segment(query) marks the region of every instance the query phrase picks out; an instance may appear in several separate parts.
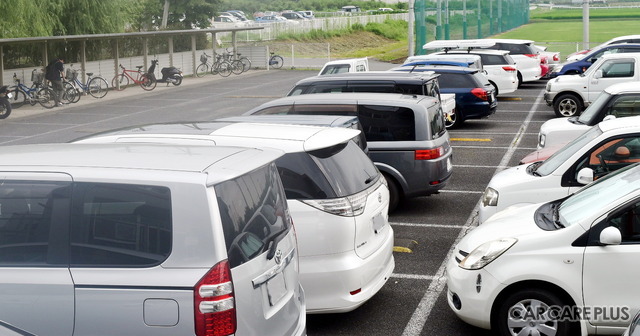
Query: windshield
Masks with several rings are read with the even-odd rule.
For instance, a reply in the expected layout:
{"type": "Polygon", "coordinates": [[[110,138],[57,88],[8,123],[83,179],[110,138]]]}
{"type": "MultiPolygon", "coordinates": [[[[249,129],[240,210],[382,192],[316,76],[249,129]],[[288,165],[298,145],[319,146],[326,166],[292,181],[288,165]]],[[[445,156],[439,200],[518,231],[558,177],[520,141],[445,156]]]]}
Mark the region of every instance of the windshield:
{"type": "Polygon", "coordinates": [[[578,122],[585,125],[594,125],[599,121],[593,120],[598,116],[599,112],[606,104],[609,100],[612,95],[606,92],[607,91],[602,91],[597,97],[594,102],[590,104],[588,108],[584,110],[578,119],[578,122]]]}
{"type": "Polygon", "coordinates": [[[545,161],[534,171],[535,175],[542,176],[546,176],[554,172],[557,168],[568,160],[568,159],[594,139],[600,136],[602,132],[598,126],[594,127],[560,149],[545,161]]]}
{"type": "Polygon", "coordinates": [[[640,169],[637,168],[639,164],[633,164],[610,174],[583,188],[570,197],[563,201],[558,210],[558,219],[562,225],[566,227],[581,223],[584,220],[592,217],[602,212],[602,208],[617,203],[617,200],[634,191],[639,188],[640,178],[640,169]]]}

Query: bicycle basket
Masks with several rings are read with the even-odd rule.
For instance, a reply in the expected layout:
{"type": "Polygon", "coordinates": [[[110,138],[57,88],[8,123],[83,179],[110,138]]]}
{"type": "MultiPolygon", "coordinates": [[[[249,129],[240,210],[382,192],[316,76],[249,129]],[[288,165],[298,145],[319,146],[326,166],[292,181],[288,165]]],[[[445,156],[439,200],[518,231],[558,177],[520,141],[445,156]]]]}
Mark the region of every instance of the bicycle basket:
{"type": "Polygon", "coordinates": [[[31,81],[34,83],[42,83],[44,79],[44,72],[40,72],[36,71],[37,72],[32,72],[31,81]]]}
{"type": "Polygon", "coordinates": [[[65,76],[68,81],[72,81],[76,79],[77,75],[77,70],[72,69],[68,68],[67,70],[66,68],[66,74],[65,76]]]}
{"type": "Polygon", "coordinates": [[[203,54],[200,57],[201,64],[202,63],[206,63],[207,61],[207,56],[203,54]]]}

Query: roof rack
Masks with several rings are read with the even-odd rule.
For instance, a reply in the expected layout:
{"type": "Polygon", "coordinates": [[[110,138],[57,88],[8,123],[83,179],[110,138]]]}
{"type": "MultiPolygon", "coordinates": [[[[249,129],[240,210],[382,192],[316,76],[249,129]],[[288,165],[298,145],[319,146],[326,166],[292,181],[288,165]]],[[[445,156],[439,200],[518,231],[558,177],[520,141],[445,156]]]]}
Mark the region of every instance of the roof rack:
{"type": "Polygon", "coordinates": [[[496,44],[492,41],[480,40],[436,40],[426,43],[423,47],[423,49],[443,49],[445,52],[456,49],[460,50],[460,49],[469,51],[473,49],[482,48],[488,48],[496,44]]]}

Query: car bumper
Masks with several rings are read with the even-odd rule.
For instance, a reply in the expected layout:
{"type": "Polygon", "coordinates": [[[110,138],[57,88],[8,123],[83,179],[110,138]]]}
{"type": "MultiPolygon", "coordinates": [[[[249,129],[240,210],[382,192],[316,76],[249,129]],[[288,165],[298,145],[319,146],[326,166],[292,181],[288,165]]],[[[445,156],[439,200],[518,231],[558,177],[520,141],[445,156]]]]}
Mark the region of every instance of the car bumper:
{"type": "Polygon", "coordinates": [[[465,322],[478,327],[486,329],[491,329],[491,312],[494,301],[498,294],[505,286],[496,280],[493,276],[483,269],[479,270],[467,270],[458,266],[458,262],[452,257],[447,264],[447,300],[450,307],[457,316],[465,322]],[[481,279],[481,285],[477,287],[478,277],[481,279]]]}
{"type": "Polygon", "coordinates": [[[546,91],[545,90],[544,96],[545,102],[546,100],[547,105],[551,106],[552,105],[555,98],[557,94],[557,93],[546,91]]]}
{"type": "Polygon", "coordinates": [[[375,253],[364,259],[357,256],[354,251],[329,255],[306,257],[300,257],[300,281],[305,290],[307,313],[339,313],[352,311],[363,304],[377,293],[387,281],[391,275],[395,266],[393,254],[393,230],[389,227],[387,239],[381,247],[375,253]]]}

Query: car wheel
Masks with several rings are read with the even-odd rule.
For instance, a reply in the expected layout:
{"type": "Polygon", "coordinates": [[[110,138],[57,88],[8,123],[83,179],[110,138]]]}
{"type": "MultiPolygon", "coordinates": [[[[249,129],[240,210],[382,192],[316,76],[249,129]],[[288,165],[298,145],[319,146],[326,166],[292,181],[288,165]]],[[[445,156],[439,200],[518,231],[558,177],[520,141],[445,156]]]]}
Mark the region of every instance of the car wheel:
{"type": "Polygon", "coordinates": [[[570,117],[578,114],[583,110],[582,101],[576,95],[572,94],[563,94],[556,99],[554,103],[554,110],[557,117],[570,117]]]}
{"type": "Polygon", "coordinates": [[[517,74],[518,86],[519,89],[522,86],[523,80],[522,74],[519,71],[517,74]]]}
{"type": "Polygon", "coordinates": [[[399,204],[400,198],[401,197],[399,187],[396,181],[392,178],[385,174],[383,174],[383,179],[384,177],[387,182],[387,183],[389,191],[390,200],[389,201],[389,213],[390,213],[396,209],[399,204]]]}
{"type": "Polygon", "coordinates": [[[494,96],[497,97],[499,93],[499,91],[497,85],[493,82],[490,81],[489,83],[493,86],[494,90],[494,96]]]}
{"type": "Polygon", "coordinates": [[[567,315],[563,310],[572,308],[567,305],[555,294],[549,291],[541,289],[527,289],[512,294],[503,301],[493,317],[492,325],[496,327],[499,335],[530,335],[553,336],[561,336],[574,335],[575,329],[580,326],[566,318],[560,318],[567,315]]]}
{"type": "Polygon", "coordinates": [[[448,129],[453,129],[459,127],[463,122],[463,121],[458,111],[459,110],[454,108],[452,111],[445,113],[445,127],[448,129]]]}

